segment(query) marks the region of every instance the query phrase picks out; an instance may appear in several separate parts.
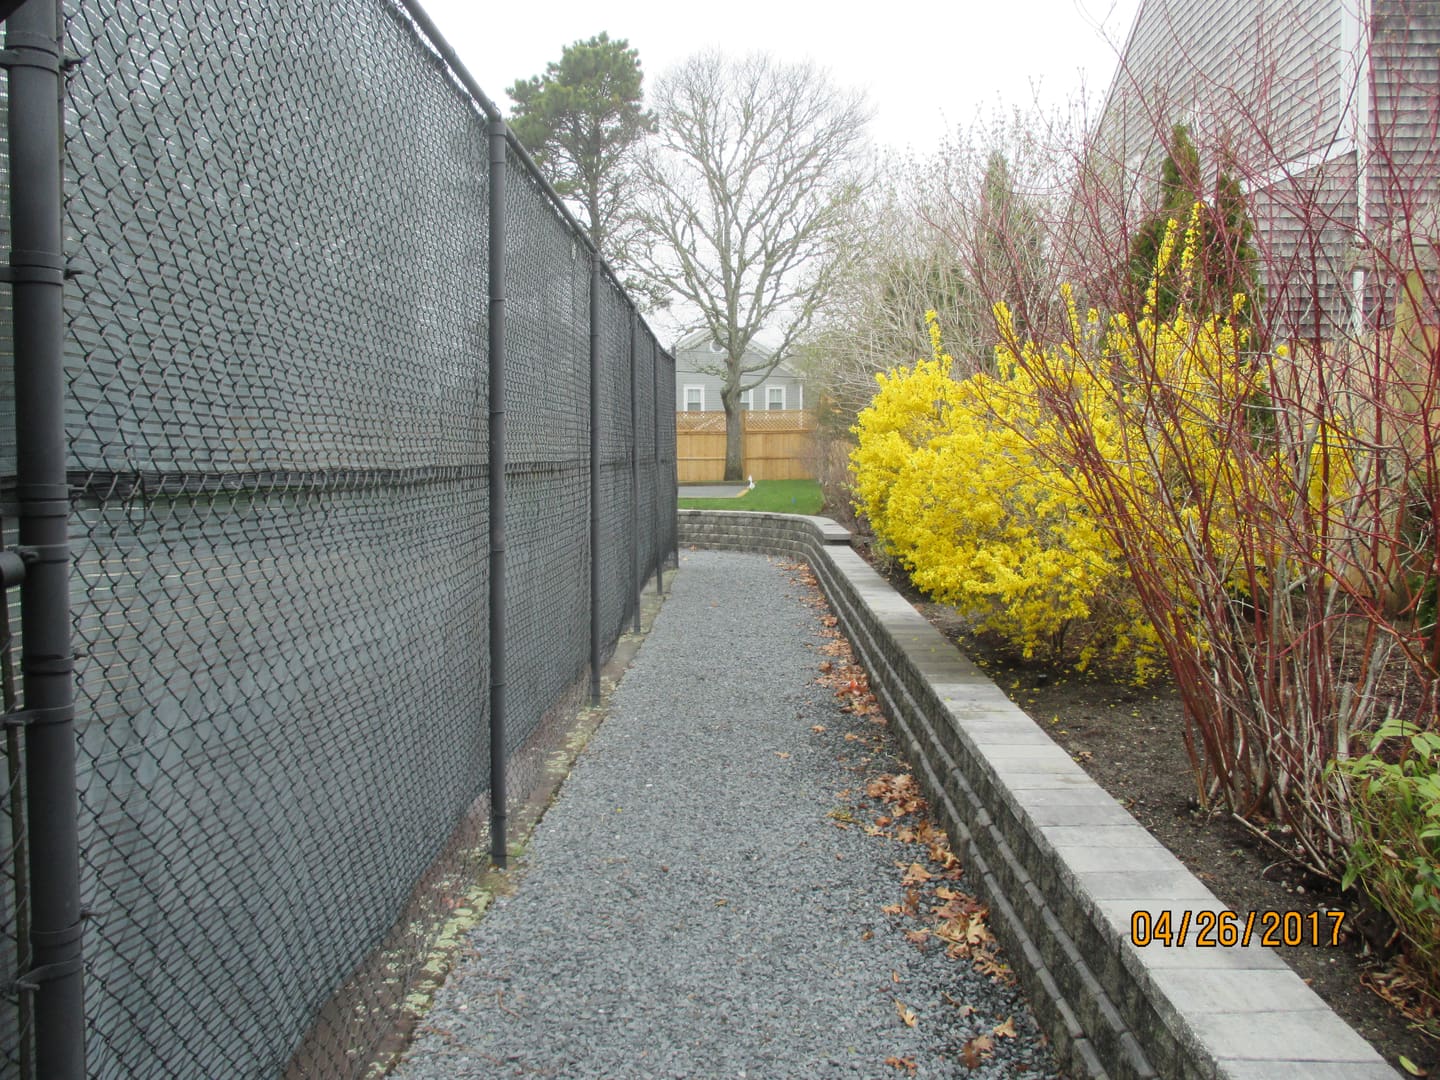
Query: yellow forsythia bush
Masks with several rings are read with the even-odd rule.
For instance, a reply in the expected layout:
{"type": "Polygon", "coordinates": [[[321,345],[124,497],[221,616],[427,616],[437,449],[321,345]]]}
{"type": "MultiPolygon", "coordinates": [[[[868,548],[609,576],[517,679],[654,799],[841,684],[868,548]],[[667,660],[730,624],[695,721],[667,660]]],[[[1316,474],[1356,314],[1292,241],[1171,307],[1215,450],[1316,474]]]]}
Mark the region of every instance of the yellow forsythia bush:
{"type": "MultiPolygon", "coordinates": [[[[1164,654],[1208,653],[1215,630],[1198,612],[1219,591],[1234,601],[1253,604],[1321,556],[1290,547],[1296,520],[1328,516],[1354,480],[1347,439],[1326,423],[1281,434],[1265,430],[1263,405],[1272,363],[1286,363],[1284,352],[1261,358],[1249,353],[1240,294],[1229,312],[1197,315],[1184,304],[1167,320],[1156,316],[1156,285],[1152,282],[1140,319],[1079,314],[1069,289],[1061,289],[1069,325],[1062,341],[1020,340],[1004,305],[997,306],[996,370],[955,381],[932,318],[933,358],[878,376],[879,392],[857,421],[858,446],[850,457],[857,503],[884,546],[908,569],[917,587],[975,616],[1030,655],[1045,645],[1058,653],[1068,630],[1082,629],[1081,667],[1101,651],[1133,660],[1138,679],[1149,677],[1164,654]],[[1164,642],[1150,617],[1165,620],[1164,642]],[[1135,585],[1142,580],[1147,594],[1143,605],[1135,585]]],[[[1179,253],[1182,288],[1193,274],[1201,217],[1196,204],[1179,253]]],[[[1171,221],[1157,258],[1157,282],[1176,253],[1180,225],[1171,221]]]]}
{"type": "Polygon", "coordinates": [[[953,361],[941,351],[932,317],[933,358],[878,376],[879,392],[857,421],[858,445],[850,459],[858,505],[882,543],[909,571],[915,584],[937,599],[975,616],[1029,655],[1045,647],[1058,654],[1070,629],[1083,628],[1079,657],[1082,666],[1095,657],[1102,641],[1107,653],[1132,659],[1141,679],[1155,668],[1154,635],[1135,602],[1117,552],[1087,506],[1089,501],[1070,471],[1048,459],[1043,446],[1057,436],[1042,414],[1034,385],[1016,364],[1001,362],[998,372],[957,381],[949,375],[953,361]]]}

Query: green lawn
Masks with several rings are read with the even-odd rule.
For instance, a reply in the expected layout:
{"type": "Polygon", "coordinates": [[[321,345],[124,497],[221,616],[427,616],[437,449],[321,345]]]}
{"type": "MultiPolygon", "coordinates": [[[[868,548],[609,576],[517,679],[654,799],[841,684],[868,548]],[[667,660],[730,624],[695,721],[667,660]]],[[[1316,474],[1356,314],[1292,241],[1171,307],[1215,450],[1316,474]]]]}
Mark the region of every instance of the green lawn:
{"type": "Polygon", "coordinates": [[[818,482],[813,480],[786,480],[782,481],[757,481],[754,489],[732,498],[687,498],[682,495],[677,502],[680,509],[708,509],[779,512],[811,515],[820,513],[823,506],[823,494],[818,482]]]}

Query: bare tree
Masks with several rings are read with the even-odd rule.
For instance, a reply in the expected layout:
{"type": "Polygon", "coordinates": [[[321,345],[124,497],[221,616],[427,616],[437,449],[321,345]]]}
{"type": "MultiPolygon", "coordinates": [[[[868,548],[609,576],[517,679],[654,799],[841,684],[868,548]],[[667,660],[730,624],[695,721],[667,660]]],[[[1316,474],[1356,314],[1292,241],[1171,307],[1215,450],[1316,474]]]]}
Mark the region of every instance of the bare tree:
{"type": "Polygon", "coordinates": [[[1052,140],[1067,148],[1074,133],[1061,117],[1034,108],[983,118],[949,133],[930,154],[887,160],[884,176],[853,209],[847,251],[835,289],[799,353],[818,413],[817,463],[828,506],[845,507],[851,502],[848,457],[856,415],[876,393],[875,374],[931,355],[930,312],[957,378],[993,368],[998,334],[993,307],[1004,300],[1019,324],[1036,333],[1054,313],[1057,285],[1050,259],[1050,230],[1069,180],[1065,156],[1053,153],[1052,140]]]}
{"type": "Polygon", "coordinates": [[[782,64],[763,54],[733,61],[713,52],[697,55],[661,77],[652,102],[660,131],[641,167],[648,193],[641,214],[650,247],[641,272],[658,287],[668,287],[678,298],[690,325],[707,330],[722,351],[714,373],[723,378],[722,399],[727,417],[726,479],[741,479],[743,455],[739,419],[739,395],[762,382],[806,331],[835,279],[850,208],[865,188],[866,170],[859,157],[869,113],[863,94],[839,90],[814,66],[782,64]],[[763,329],[775,348],[761,359],[749,349],[763,329]]]}

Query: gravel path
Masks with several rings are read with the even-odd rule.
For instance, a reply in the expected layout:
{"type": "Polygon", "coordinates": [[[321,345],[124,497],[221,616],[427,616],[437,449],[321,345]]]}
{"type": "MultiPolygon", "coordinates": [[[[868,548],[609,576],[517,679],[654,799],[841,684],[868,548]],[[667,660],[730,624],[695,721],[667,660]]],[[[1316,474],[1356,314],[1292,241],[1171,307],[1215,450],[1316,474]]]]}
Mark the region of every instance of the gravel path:
{"type": "Polygon", "coordinates": [[[859,743],[844,738],[867,723],[840,711],[833,692],[815,684],[823,643],[819,615],[795,574],[760,556],[685,551],[669,597],[611,703],[610,711],[519,859],[517,888],[483,917],[397,1074],[406,1080],[472,1077],[1054,1077],[1054,1064],[1020,995],[934,947],[918,948],[904,937],[918,923],[881,910],[902,900],[901,871],[914,857],[914,848],[831,818],[884,812],[864,800],[865,773],[857,773],[859,743]],[[961,1047],[1011,1019],[1019,1037],[994,1037],[994,1049],[973,1070],[961,1062],[961,1047]]]}

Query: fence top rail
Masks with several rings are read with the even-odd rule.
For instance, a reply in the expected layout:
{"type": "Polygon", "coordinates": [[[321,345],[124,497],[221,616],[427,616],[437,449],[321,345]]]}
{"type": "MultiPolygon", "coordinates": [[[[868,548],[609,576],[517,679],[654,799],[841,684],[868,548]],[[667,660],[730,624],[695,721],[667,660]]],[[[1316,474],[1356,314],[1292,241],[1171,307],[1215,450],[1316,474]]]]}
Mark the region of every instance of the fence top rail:
{"type": "Polygon", "coordinates": [[[421,41],[430,48],[447,70],[452,80],[486,119],[502,125],[507,143],[530,175],[537,183],[562,219],[586,248],[591,258],[599,260],[602,269],[632,312],[636,314],[651,336],[655,336],[612,267],[598,250],[588,230],[578,221],[524,146],[510,129],[500,109],[485,93],[418,0],[389,0],[404,10],[421,41]]]}

